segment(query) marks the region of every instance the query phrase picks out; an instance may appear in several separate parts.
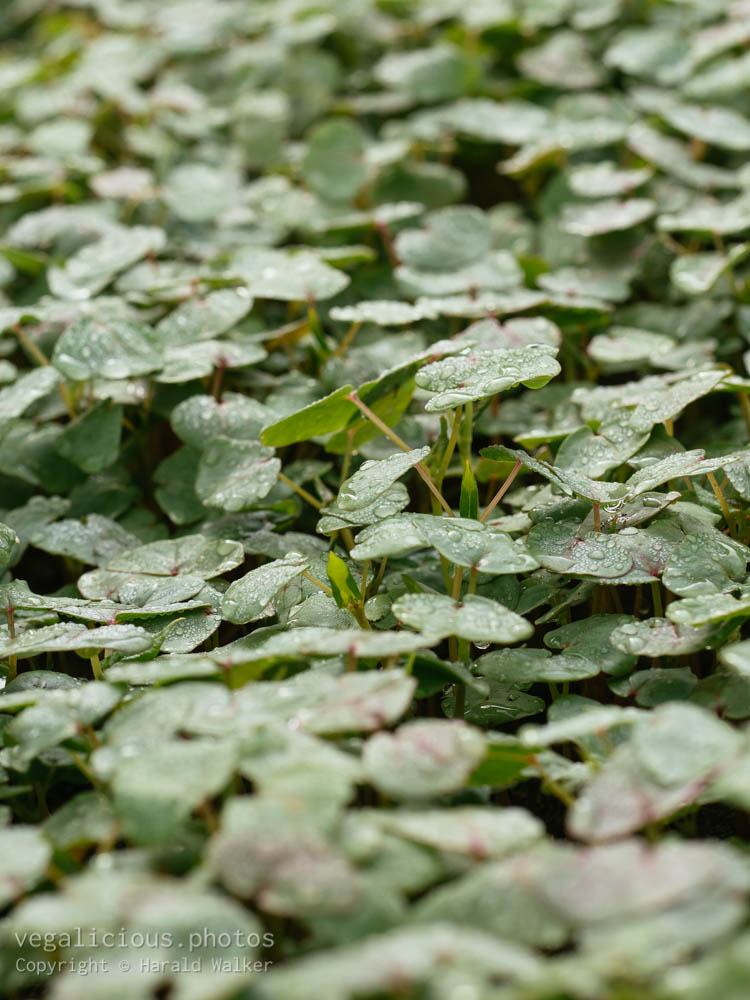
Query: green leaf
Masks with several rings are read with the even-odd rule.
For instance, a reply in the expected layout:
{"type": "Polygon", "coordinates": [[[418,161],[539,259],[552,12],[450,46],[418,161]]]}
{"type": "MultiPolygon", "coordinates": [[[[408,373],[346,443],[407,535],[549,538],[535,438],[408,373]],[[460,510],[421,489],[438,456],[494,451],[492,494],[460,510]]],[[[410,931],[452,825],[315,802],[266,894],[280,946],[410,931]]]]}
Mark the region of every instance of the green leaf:
{"type": "Polygon", "coordinates": [[[0,640],[0,655],[26,658],[47,652],[79,651],[109,649],[119,650],[131,654],[140,652],[150,646],[150,637],[144,629],[133,625],[113,625],[89,629],[85,624],[59,623],[29,630],[12,639],[6,638],[0,640]]]}
{"type": "Polygon", "coordinates": [[[248,368],[265,359],[266,353],[260,345],[235,343],[230,341],[204,340],[200,342],[180,347],[167,347],[165,354],[165,363],[157,378],[160,383],[179,383],[208,376],[216,369],[248,368]]]}
{"type": "Polygon", "coordinates": [[[191,574],[204,579],[210,579],[232,570],[244,561],[243,547],[239,542],[227,539],[211,539],[197,534],[165,540],[155,541],[126,552],[110,560],[107,565],[107,570],[128,573],[140,573],[171,577],[191,574]]]}
{"type": "Polygon", "coordinates": [[[377,789],[392,798],[406,800],[430,798],[460,789],[486,755],[486,740],[479,731],[457,720],[427,720],[408,721],[394,733],[378,733],[371,737],[364,746],[362,759],[366,777],[377,789]]]}
{"type": "Polygon", "coordinates": [[[14,530],[4,523],[0,522],[0,569],[5,569],[10,563],[14,554],[14,551],[19,543],[18,536],[14,530]]]}
{"type": "Polygon", "coordinates": [[[543,44],[524,50],[518,58],[519,68],[524,75],[539,82],[556,88],[573,90],[593,88],[601,81],[601,70],[591,55],[584,37],[574,31],[560,31],[550,36],[543,44]]]}
{"type": "Polygon", "coordinates": [[[478,490],[475,478],[469,462],[465,463],[464,473],[462,477],[460,499],[460,514],[462,518],[471,519],[478,519],[478,490]]]}
{"type": "Polygon", "coordinates": [[[23,374],[12,384],[0,390],[0,419],[6,421],[10,418],[23,415],[29,407],[49,394],[61,380],[58,372],[52,366],[46,366],[23,374]]]}
{"type": "Polygon", "coordinates": [[[707,597],[689,597],[682,600],[673,602],[667,606],[666,611],[667,618],[678,626],[699,626],[723,622],[729,619],[750,617],[750,596],[742,596],[737,598],[729,594],[712,594],[707,597]]]}
{"type": "Polygon", "coordinates": [[[611,161],[603,160],[595,164],[589,165],[585,164],[571,169],[568,180],[571,190],[580,197],[591,198],[610,198],[628,194],[649,181],[653,175],[653,171],[647,167],[624,169],[611,161]]]}
{"type": "Polygon", "coordinates": [[[665,232],[688,231],[712,233],[722,236],[735,234],[750,228],[750,197],[745,193],[730,201],[719,202],[713,199],[700,200],[678,212],[661,214],[657,220],[657,228],[665,232]]]}
{"type": "Polygon", "coordinates": [[[627,136],[627,144],[634,153],[653,165],[687,185],[701,190],[734,189],[738,187],[736,172],[714,164],[694,160],[688,145],[661,133],[644,122],[637,122],[630,127],[627,136]]]}
{"type": "MultiPolygon", "coordinates": [[[[479,693],[469,689],[466,693],[465,701],[464,716],[467,721],[484,728],[501,727],[520,719],[536,715],[544,711],[545,702],[537,696],[526,693],[517,685],[494,681],[489,681],[489,693],[479,693]]],[[[443,701],[443,709],[450,718],[457,712],[455,696],[443,701]]]]}
{"type": "Polygon", "coordinates": [[[56,441],[56,449],[65,458],[89,474],[97,473],[111,465],[118,457],[122,429],[123,407],[106,402],[102,402],[93,407],[83,415],[70,423],[56,441]]]}
{"type": "Polygon", "coordinates": [[[269,494],[276,482],[282,464],[274,456],[273,449],[265,447],[253,441],[233,440],[222,435],[210,439],[201,455],[197,471],[195,487],[196,494],[203,504],[232,512],[246,510],[269,494]]]}
{"type": "Polygon", "coordinates": [[[493,651],[475,661],[476,669],[489,679],[523,687],[538,682],[554,683],[580,680],[598,675],[600,668],[596,662],[577,655],[560,654],[553,657],[549,651],[537,649],[518,649],[493,651]]]}
{"type": "Polygon", "coordinates": [[[724,149],[744,151],[750,149],[750,121],[739,113],[729,108],[700,106],[674,103],[666,105],[662,113],[664,118],[672,127],[692,137],[724,149]]]}
{"type": "Polygon", "coordinates": [[[31,544],[45,551],[74,558],[84,563],[102,565],[122,552],[138,545],[139,539],[111,518],[96,514],[91,514],[81,520],[67,519],[49,524],[44,524],[31,535],[31,544]]]}
{"type": "Polygon", "coordinates": [[[537,971],[536,960],[524,949],[475,930],[467,930],[449,923],[436,923],[423,927],[398,928],[337,949],[326,956],[309,955],[286,967],[274,970],[268,975],[264,989],[272,1000],[293,1000],[312,988],[317,994],[344,998],[373,995],[387,991],[396,978],[406,988],[413,989],[422,983],[446,978],[453,968],[482,970],[488,979],[529,977],[537,971]]]}
{"type": "Polygon", "coordinates": [[[750,252],[750,244],[744,243],[733,246],[727,253],[709,252],[692,254],[676,258],[670,269],[670,276],[673,284],[686,295],[694,296],[704,294],[712,290],[723,274],[732,269],[734,265],[742,261],[750,252]]]}
{"type": "Polygon", "coordinates": [[[445,358],[425,366],[416,376],[417,385],[436,394],[424,407],[431,412],[447,410],[463,403],[484,398],[520,384],[533,388],[539,388],[560,372],[560,367],[554,356],[557,349],[544,345],[532,346],[520,349],[509,349],[491,352],[476,352],[445,358]]]}
{"type": "Polygon", "coordinates": [[[303,162],[303,174],[308,185],[314,192],[331,201],[351,201],[367,178],[367,169],[364,162],[364,156],[366,144],[364,132],[356,123],[344,118],[336,118],[320,123],[310,132],[307,149],[303,162]]]}
{"type": "Polygon", "coordinates": [[[334,553],[331,549],[328,554],[327,569],[327,574],[336,603],[339,608],[348,608],[358,605],[362,599],[360,590],[345,561],[334,553]]]}
{"type": "Polygon", "coordinates": [[[618,748],[604,767],[585,788],[569,815],[569,832],[582,839],[597,841],[623,836],[659,819],[667,817],[695,799],[705,783],[719,775],[722,768],[728,768],[739,748],[739,736],[731,727],[704,709],[684,702],[670,702],[648,713],[648,717],[635,724],[629,741],[618,748]],[[612,794],[617,794],[617,810],[611,810],[612,794]]]}
{"type": "Polygon", "coordinates": [[[84,791],[73,797],[46,820],[43,826],[44,833],[58,850],[69,850],[105,842],[116,835],[117,819],[106,796],[96,791],[84,791]]]}
{"type": "Polygon", "coordinates": [[[405,266],[432,271],[450,271],[466,266],[481,257],[491,247],[492,233],[488,221],[480,210],[467,206],[456,206],[439,210],[427,216],[424,229],[407,229],[399,233],[394,245],[399,259],[405,266]]]}
{"type": "Polygon", "coordinates": [[[284,558],[268,562],[231,583],[222,600],[222,614],[227,620],[237,623],[245,623],[273,613],[272,602],[277,593],[291,581],[304,572],[308,565],[308,559],[295,553],[291,553],[284,558]]]}
{"type": "Polygon", "coordinates": [[[281,447],[341,429],[358,410],[348,397],[355,389],[350,385],[345,385],[323,398],[266,427],[261,434],[262,444],[274,447],[281,447]]]}
{"type": "Polygon", "coordinates": [[[253,247],[241,251],[233,258],[233,271],[245,280],[249,295],[256,298],[289,301],[325,300],[336,295],[349,284],[349,278],[341,270],[331,267],[319,259],[318,255],[306,250],[290,252],[253,247]]]}
{"type": "Polygon", "coordinates": [[[615,503],[625,499],[627,488],[620,484],[595,481],[575,470],[558,468],[530,456],[525,451],[509,449],[501,446],[491,446],[480,451],[480,455],[489,461],[503,463],[519,461],[525,466],[541,475],[568,496],[578,495],[596,503],[615,503]]]}
{"type": "MultiPolygon", "coordinates": [[[[503,531],[487,527],[479,522],[456,518],[446,518],[429,515],[412,515],[411,520],[423,543],[435,548],[443,556],[454,564],[489,573],[513,573],[537,569],[538,563],[521,545],[517,544],[503,531]]],[[[381,534],[376,526],[368,535],[367,540],[369,544],[381,534]]],[[[394,518],[382,524],[383,533],[392,531],[394,518]]],[[[359,549],[362,534],[357,539],[359,549]]]]}
{"type": "Polygon", "coordinates": [[[232,177],[228,173],[207,164],[197,163],[185,163],[176,167],[167,177],[162,193],[162,197],[169,208],[178,218],[195,223],[204,223],[214,219],[230,207],[234,186],[232,177]]]}
{"type": "Polygon", "coordinates": [[[0,844],[3,861],[0,870],[0,901],[4,907],[14,901],[28,890],[34,888],[43,878],[52,857],[52,846],[39,829],[30,825],[18,825],[0,830],[0,844]]]}
{"type": "Polygon", "coordinates": [[[176,434],[187,444],[202,451],[212,438],[219,436],[236,439],[257,440],[260,431],[270,414],[266,407],[237,393],[224,393],[220,402],[202,394],[191,396],[176,406],[171,415],[171,424],[176,434]]]}
{"type": "Polygon", "coordinates": [[[112,318],[103,323],[92,318],[81,318],[72,323],[56,342],[51,362],[71,381],[86,381],[95,378],[122,379],[149,373],[161,367],[162,359],[160,339],[149,326],[138,321],[112,318]]]}
{"type": "Polygon", "coordinates": [[[162,250],[166,243],[166,235],[163,230],[153,227],[133,226],[128,228],[117,227],[103,234],[101,238],[83,247],[71,256],[61,268],[53,267],[49,269],[48,280],[51,293],[60,298],[75,300],[86,300],[94,296],[108,285],[116,275],[149,254],[154,254],[162,250]]]}
{"type": "MultiPolygon", "coordinates": [[[[522,747],[511,737],[506,738],[497,734],[488,734],[490,739],[487,755],[480,765],[472,772],[467,784],[473,787],[491,786],[497,788],[511,786],[520,778],[532,761],[533,754],[527,747],[522,747]]],[[[498,827],[506,820],[512,824],[515,819],[515,811],[512,807],[494,815],[490,810],[480,810],[476,819],[481,826],[487,825],[491,831],[495,819],[499,820],[498,827]]],[[[521,813],[518,818],[522,825],[526,819],[531,821],[528,826],[529,833],[532,833],[537,821],[529,814],[521,813]]],[[[461,816],[455,818],[460,821],[461,816]]],[[[493,853],[490,849],[487,854],[493,853]]]]}
{"type": "Polygon", "coordinates": [[[378,461],[366,461],[355,474],[341,484],[336,503],[343,511],[354,511],[370,505],[380,497],[404,474],[427,457],[430,452],[429,446],[404,453],[398,452],[386,459],[378,461]]]}
{"type": "Polygon", "coordinates": [[[397,300],[372,300],[360,302],[353,306],[333,307],[329,314],[331,319],[348,323],[371,323],[383,327],[408,325],[424,319],[436,319],[437,313],[428,302],[413,304],[397,300]]]}
{"type": "Polygon", "coordinates": [[[497,602],[477,596],[467,595],[460,603],[447,596],[435,594],[408,594],[398,599],[392,606],[393,614],[402,622],[436,639],[453,635],[476,642],[513,643],[529,637],[533,631],[532,626],[524,619],[497,602]]]}
{"type": "Polygon", "coordinates": [[[218,793],[228,782],[236,766],[237,750],[230,742],[206,740],[164,742],[130,758],[124,758],[112,777],[113,806],[123,825],[125,833],[137,843],[148,845],[165,844],[178,833],[180,827],[193,809],[206,799],[218,793]]]}
{"type": "Polygon", "coordinates": [[[704,534],[688,536],[671,555],[662,577],[665,587],[682,597],[697,597],[723,593],[733,590],[745,577],[750,551],[718,533],[714,535],[704,534]]]}
{"type": "Polygon", "coordinates": [[[439,44],[407,52],[391,52],[384,56],[375,67],[376,78],[384,85],[404,92],[421,101],[434,102],[458,96],[469,88],[476,75],[476,67],[466,52],[456,46],[448,44],[439,44]]]}
{"type": "Polygon", "coordinates": [[[156,329],[166,347],[183,346],[202,340],[217,338],[233,328],[252,308],[253,302],[244,288],[227,288],[211,292],[200,298],[192,298],[180,304],[157,324],[156,329]]]}
{"type": "Polygon", "coordinates": [[[637,651],[622,647],[615,639],[627,629],[633,621],[630,616],[614,614],[591,615],[585,619],[562,626],[547,633],[544,638],[545,645],[554,650],[561,650],[572,657],[582,657],[598,665],[599,669],[609,674],[618,675],[628,672],[636,663],[637,651]]]}
{"type": "MultiPolygon", "coordinates": [[[[415,811],[404,809],[381,811],[375,815],[378,826],[397,835],[435,849],[480,858],[499,858],[528,846],[539,840],[543,832],[540,823],[530,813],[518,808],[481,808],[462,806],[449,809],[422,809],[415,811]]],[[[494,761],[497,767],[505,752],[508,761],[512,761],[514,749],[511,745],[490,743],[488,759],[478,769],[484,769],[494,761]]],[[[525,750],[516,759],[529,754],[525,750]]]]}
{"type": "Polygon", "coordinates": [[[564,206],[560,225],[564,231],[578,236],[591,237],[632,229],[652,217],[657,212],[657,205],[654,201],[644,198],[633,198],[621,201],[610,199],[589,204],[564,206]]]}
{"type": "Polygon", "coordinates": [[[323,516],[318,523],[317,530],[321,533],[325,534],[340,530],[345,527],[372,524],[399,512],[410,503],[409,493],[403,483],[396,483],[368,505],[353,511],[341,509],[336,501],[332,502],[321,509],[323,516]]]}

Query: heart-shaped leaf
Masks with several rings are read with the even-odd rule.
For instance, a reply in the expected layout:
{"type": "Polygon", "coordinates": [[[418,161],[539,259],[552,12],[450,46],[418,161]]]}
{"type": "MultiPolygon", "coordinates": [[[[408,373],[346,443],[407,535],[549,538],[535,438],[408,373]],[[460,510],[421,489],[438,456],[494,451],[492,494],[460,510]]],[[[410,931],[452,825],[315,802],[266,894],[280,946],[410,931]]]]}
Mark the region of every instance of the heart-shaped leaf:
{"type": "Polygon", "coordinates": [[[395,617],[404,623],[430,636],[437,638],[453,635],[476,642],[513,643],[529,637],[533,631],[532,626],[524,619],[500,604],[482,597],[468,595],[462,602],[457,602],[444,595],[430,594],[410,594],[398,599],[391,608],[395,617]]]}

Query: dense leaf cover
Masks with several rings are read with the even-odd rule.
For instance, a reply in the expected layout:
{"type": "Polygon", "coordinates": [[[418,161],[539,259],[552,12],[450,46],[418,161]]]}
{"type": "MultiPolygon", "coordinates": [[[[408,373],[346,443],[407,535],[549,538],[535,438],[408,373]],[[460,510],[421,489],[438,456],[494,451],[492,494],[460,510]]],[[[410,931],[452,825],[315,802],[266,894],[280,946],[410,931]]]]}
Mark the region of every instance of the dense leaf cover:
{"type": "Polygon", "coordinates": [[[0,990],[55,1000],[745,1000],[750,993],[750,631],[750,161],[750,3],[740,0],[6,0],[0,66],[0,676],[0,990]]]}

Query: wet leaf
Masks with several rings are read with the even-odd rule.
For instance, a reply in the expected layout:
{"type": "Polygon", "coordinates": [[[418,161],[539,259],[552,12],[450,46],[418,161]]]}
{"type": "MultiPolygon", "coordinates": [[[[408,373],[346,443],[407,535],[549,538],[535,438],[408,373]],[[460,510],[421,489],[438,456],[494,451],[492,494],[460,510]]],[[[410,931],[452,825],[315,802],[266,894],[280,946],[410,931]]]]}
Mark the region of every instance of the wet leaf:
{"type": "Polygon", "coordinates": [[[175,577],[182,574],[209,579],[229,571],[242,563],[244,554],[241,543],[226,539],[211,539],[195,534],[172,539],[153,542],[131,550],[110,560],[107,565],[107,570],[128,573],[141,573],[159,576],[175,577]]]}
{"type": "Polygon", "coordinates": [[[99,472],[112,464],[117,458],[119,452],[122,426],[123,406],[113,405],[104,402],[95,406],[85,414],[70,423],[56,440],[56,447],[59,453],[88,474],[99,472]]]}
{"type": "Polygon", "coordinates": [[[378,825],[400,836],[432,848],[469,855],[475,858],[498,857],[527,846],[537,840],[542,832],[540,825],[531,814],[516,808],[483,808],[461,807],[448,810],[426,809],[413,812],[403,809],[380,812],[377,816],[378,825]]]}
{"type": "Polygon", "coordinates": [[[416,376],[417,385],[436,394],[427,403],[425,408],[432,412],[450,409],[461,404],[493,395],[520,384],[534,389],[543,386],[561,370],[555,358],[556,349],[545,345],[527,348],[475,353],[445,358],[425,366],[416,376]]]}
{"type": "Polygon", "coordinates": [[[53,364],[71,381],[86,381],[97,377],[120,379],[146,374],[160,368],[162,361],[160,340],[153,330],[144,323],[121,319],[111,319],[105,322],[98,322],[89,318],[82,318],[71,324],[56,343],[52,359],[53,364]]]}
{"type": "Polygon", "coordinates": [[[348,398],[353,389],[352,385],[345,385],[323,398],[266,427],[261,434],[262,444],[279,447],[315,436],[331,433],[342,428],[357,411],[355,406],[348,398]]]}
{"type": "Polygon", "coordinates": [[[189,299],[179,305],[157,324],[156,328],[166,347],[183,346],[202,340],[216,338],[230,330],[245,316],[252,306],[252,300],[244,288],[227,288],[208,293],[205,297],[189,299]]]}
{"type": "Polygon", "coordinates": [[[401,726],[395,734],[379,733],[369,738],[363,749],[363,765],[368,779],[383,793],[398,800],[422,799],[435,797],[461,788],[469,775],[486,755],[486,740],[479,731],[457,720],[415,720],[401,726]]]}
{"type": "Polygon", "coordinates": [[[690,296],[708,293],[714,286],[722,275],[747,256],[750,251],[750,244],[737,244],[725,254],[711,252],[692,254],[675,260],[670,271],[671,281],[681,291],[690,296]]]}
{"type": "Polygon", "coordinates": [[[569,183],[572,191],[580,197],[595,198],[609,198],[629,194],[649,181],[654,173],[648,168],[622,169],[611,161],[605,160],[591,166],[583,165],[570,171],[569,183]]]}
{"type": "Polygon", "coordinates": [[[4,861],[0,878],[0,895],[3,905],[9,904],[42,880],[52,856],[52,846],[39,829],[29,825],[19,825],[0,831],[0,843],[4,849],[3,854],[4,861]]]}
{"type": "Polygon", "coordinates": [[[232,583],[227,590],[222,600],[222,614],[229,621],[240,623],[248,622],[271,612],[266,611],[277,593],[306,569],[308,563],[305,558],[296,554],[291,554],[284,558],[267,563],[251,571],[232,583]]]}
{"type": "Polygon", "coordinates": [[[564,209],[560,228],[569,233],[586,237],[591,237],[609,233],[627,230],[639,225],[654,215],[657,209],[656,203],[649,199],[641,198],[632,198],[625,201],[609,200],[581,206],[575,205],[568,206],[564,209]]]}
{"type": "Polygon", "coordinates": [[[334,296],[349,284],[349,279],[343,272],[326,264],[315,254],[309,251],[290,253],[269,249],[249,248],[238,253],[233,260],[233,271],[245,280],[248,293],[252,297],[290,301],[324,300],[334,296]]]}
{"type": "Polygon", "coordinates": [[[469,595],[459,603],[444,595],[430,594],[411,594],[397,599],[392,608],[393,614],[402,622],[434,639],[454,635],[473,641],[483,641],[506,644],[528,638],[533,632],[532,626],[524,619],[502,605],[488,599],[469,595]]]}
{"type": "Polygon", "coordinates": [[[130,654],[140,652],[150,646],[150,638],[143,628],[132,625],[113,625],[89,629],[85,624],[59,623],[30,630],[12,639],[6,638],[0,644],[0,655],[7,656],[13,655],[22,658],[32,657],[44,652],[79,651],[109,649],[116,649],[130,654]]]}
{"type": "Polygon", "coordinates": [[[722,148],[734,150],[746,150],[750,148],[750,121],[737,112],[727,108],[690,105],[672,104],[664,108],[663,117],[672,127],[692,137],[722,148]]]}
{"type": "Polygon", "coordinates": [[[594,676],[599,673],[599,665],[594,661],[588,660],[581,656],[561,654],[553,657],[548,650],[529,649],[495,651],[479,658],[476,662],[476,667],[484,677],[504,683],[524,686],[539,682],[553,683],[574,681],[594,676]]]}
{"type": "Polygon", "coordinates": [[[426,447],[403,453],[397,453],[384,460],[365,462],[356,473],[341,484],[336,502],[338,507],[345,511],[354,511],[371,505],[380,497],[404,474],[427,457],[431,449],[426,447]]]}
{"type": "Polygon", "coordinates": [[[679,626],[699,626],[717,623],[736,617],[744,618],[750,616],[750,597],[744,596],[737,598],[729,594],[713,594],[708,597],[689,597],[682,600],[673,602],[667,606],[666,613],[669,620],[679,626]]]}
{"type": "Polygon", "coordinates": [[[281,464],[274,456],[273,449],[265,447],[253,441],[235,440],[222,436],[210,438],[202,452],[196,475],[195,491],[201,502],[209,507],[216,507],[232,512],[245,510],[266,496],[276,483],[281,464]]]}
{"type": "Polygon", "coordinates": [[[439,210],[429,215],[424,229],[407,229],[400,233],[394,245],[401,263],[413,268],[434,271],[449,271],[466,266],[481,257],[491,246],[492,234],[490,226],[483,213],[474,207],[458,206],[439,210]]]}
{"type": "Polygon", "coordinates": [[[145,256],[162,250],[166,242],[166,234],[159,228],[136,226],[131,228],[118,227],[104,233],[101,239],[86,245],[71,256],[62,267],[51,267],[48,278],[50,289],[55,296],[66,299],[83,300],[90,298],[108,285],[117,274],[129,267],[145,256]]]}
{"type": "Polygon", "coordinates": [[[354,122],[345,118],[327,120],[317,125],[308,138],[308,145],[303,164],[303,173],[308,186],[319,195],[332,201],[347,201],[353,198],[367,177],[367,169],[364,162],[365,136],[361,128],[354,122]]]}

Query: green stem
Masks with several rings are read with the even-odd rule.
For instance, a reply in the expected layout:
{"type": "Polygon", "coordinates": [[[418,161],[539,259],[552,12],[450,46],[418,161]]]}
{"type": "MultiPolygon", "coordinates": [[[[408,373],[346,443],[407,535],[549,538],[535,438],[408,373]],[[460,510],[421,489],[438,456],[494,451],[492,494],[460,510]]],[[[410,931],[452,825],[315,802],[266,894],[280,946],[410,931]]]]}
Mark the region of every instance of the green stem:
{"type": "Polygon", "coordinates": [[[68,753],[71,759],[80,772],[84,775],[94,788],[101,789],[102,784],[91,769],[88,764],[76,751],[69,749],[68,753]]]}
{"type": "MultiPolygon", "coordinates": [[[[42,366],[49,366],[50,362],[44,354],[34,342],[26,333],[20,323],[16,323],[12,328],[17,338],[26,351],[36,362],[42,366]]],[[[59,385],[59,391],[69,417],[71,420],[76,418],[76,412],[71,399],[70,393],[67,386],[62,381],[59,385]]]]}
{"type": "MultiPolygon", "coordinates": [[[[463,574],[463,568],[456,565],[453,578],[451,593],[452,599],[458,604],[461,599],[461,589],[463,574]]],[[[455,662],[459,657],[459,642],[456,636],[449,637],[449,651],[450,659],[455,662]]]]}
{"type": "Polygon", "coordinates": [[[320,511],[323,505],[311,494],[281,472],[278,472],[278,478],[294,492],[317,510],[320,511]]]}
{"type": "Polygon", "coordinates": [[[750,402],[746,393],[740,392],[738,395],[741,410],[748,436],[750,439],[750,402]]]}
{"type": "Polygon", "coordinates": [[[732,527],[732,517],[724,494],[720,486],[713,473],[707,473],[707,477],[716,498],[722,511],[722,513],[730,531],[732,527]]]}
{"type": "Polygon", "coordinates": [[[654,616],[659,618],[663,617],[664,613],[660,583],[657,579],[651,582],[651,588],[654,612],[654,616]]]}
{"type": "Polygon", "coordinates": [[[522,463],[521,459],[516,459],[515,465],[506,479],[489,504],[479,518],[480,522],[484,522],[506,493],[515,479],[521,467],[522,463]]]}
{"type": "Polygon", "coordinates": [[[354,429],[349,429],[347,432],[347,440],[346,449],[343,456],[342,467],[339,485],[345,481],[348,477],[352,454],[353,447],[354,429]]]}
{"type": "Polygon", "coordinates": [[[370,592],[369,597],[373,597],[377,594],[383,579],[388,559],[387,556],[382,559],[376,575],[370,587],[370,592]]]}
{"type": "MultiPolygon", "coordinates": [[[[14,639],[16,634],[15,630],[14,615],[15,607],[7,603],[6,608],[6,615],[10,640],[14,639]]],[[[14,680],[17,670],[17,655],[11,654],[8,660],[9,667],[8,672],[8,680],[14,680]]]]}
{"type": "Polygon", "coordinates": [[[302,575],[321,590],[325,594],[330,597],[333,597],[333,592],[330,587],[329,587],[308,571],[303,571],[302,575]]]}
{"type": "Polygon", "coordinates": [[[451,433],[447,446],[439,467],[436,478],[436,485],[441,488],[456,446],[461,425],[462,406],[458,406],[454,412],[451,433]]]}
{"type": "Polygon", "coordinates": [[[465,714],[466,688],[462,682],[457,682],[455,686],[455,699],[454,718],[459,719],[463,719],[465,714]]]}
{"type": "Polygon", "coordinates": [[[470,464],[473,426],[473,401],[468,401],[463,408],[463,419],[461,425],[461,431],[459,445],[459,449],[461,460],[461,465],[463,469],[468,461],[470,464]]]}
{"type": "MultiPolygon", "coordinates": [[[[403,451],[408,452],[412,450],[405,442],[364,403],[360,400],[355,391],[348,395],[349,400],[355,404],[363,414],[369,420],[403,451]]],[[[453,511],[434,482],[428,470],[420,461],[415,467],[416,470],[434,496],[450,517],[455,516],[453,511]]]]}
{"type": "Polygon", "coordinates": [[[365,605],[367,598],[367,579],[370,567],[370,561],[366,559],[363,563],[362,570],[361,586],[360,590],[361,598],[359,606],[363,618],[369,627],[369,622],[366,617],[365,610],[365,605]]]}
{"type": "Polygon", "coordinates": [[[361,322],[352,323],[347,332],[333,354],[334,357],[342,357],[354,339],[361,326],[361,322]]]}
{"type": "Polygon", "coordinates": [[[324,335],[323,331],[313,298],[309,297],[307,303],[307,310],[310,329],[316,341],[324,359],[330,355],[330,351],[324,335]]]}
{"type": "Polygon", "coordinates": [[[214,399],[218,402],[220,401],[222,380],[226,365],[220,364],[215,367],[212,384],[212,394],[214,399]]]}
{"type": "Polygon", "coordinates": [[[546,773],[536,756],[533,756],[530,762],[540,776],[543,784],[549,791],[569,808],[573,805],[575,801],[574,797],[563,788],[559,783],[546,773]]]}
{"type": "Polygon", "coordinates": [[[104,675],[98,654],[95,654],[90,657],[90,661],[94,678],[99,681],[104,680],[104,675]]]}

